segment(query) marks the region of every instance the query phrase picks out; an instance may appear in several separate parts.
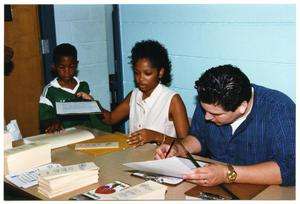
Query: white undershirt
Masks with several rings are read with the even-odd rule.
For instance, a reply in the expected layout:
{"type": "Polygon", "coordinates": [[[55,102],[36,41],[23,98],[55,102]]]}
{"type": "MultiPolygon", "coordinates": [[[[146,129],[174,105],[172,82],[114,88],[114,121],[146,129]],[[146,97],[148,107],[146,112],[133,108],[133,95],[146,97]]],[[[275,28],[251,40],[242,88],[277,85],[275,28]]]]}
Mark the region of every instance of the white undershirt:
{"type": "MultiPolygon", "coordinates": [[[[252,109],[253,105],[253,102],[252,104],[249,111],[246,114],[239,118],[234,122],[230,124],[232,128],[232,135],[233,135],[236,129],[240,126],[242,122],[246,120],[247,117],[250,113],[252,109]]],[[[252,95],[254,98],[254,89],[252,86],[252,95]]]]}

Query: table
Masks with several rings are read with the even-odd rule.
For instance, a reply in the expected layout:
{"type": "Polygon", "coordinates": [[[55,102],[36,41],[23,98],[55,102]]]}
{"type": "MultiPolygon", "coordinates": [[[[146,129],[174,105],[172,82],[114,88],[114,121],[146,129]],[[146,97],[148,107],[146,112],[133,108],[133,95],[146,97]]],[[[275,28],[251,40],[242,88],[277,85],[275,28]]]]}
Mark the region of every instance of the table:
{"type": "MultiPolygon", "coordinates": [[[[154,159],[154,154],[156,145],[152,144],[144,144],[146,145],[135,148],[131,147],[121,151],[99,156],[94,156],[78,151],[76,151],[67,146],[52,150],[52,163],[59,163],[63,165],[69,165],[84,162],[93,162],[100,168],[99,173],[99,183],[102,185],[117,180],[127,183],[132,186],[144,182],[142,179],[129,175],[132,173],[130,168],[123,165],[123,163],[150,160],[154,159]]],[[[276,199],[281,200],[295,200],[295,187],[283,187],[276,185],[271,185],[258,195],[254,197],[254,199],[263,200],[265,199],[270,200],[276,199]]],[[[195,186],[195,184],[184,182],[175,186],[169,185],[166,196],[166,200],[184,200],[185,198],[184,192],[195,186]]],[[[72,197],[79,194],[96,188],[99,184],[95,184],[88,186],[66,194],[54,198],[51,200],[67,200],[72,197]]],[[[37,186],[34,186],[26,189],[17,189],[23,193],[29,195],[34,199],[50,200],[37,191],[37,186]]],[[[13,188],[18,188],[5,179],[4,181],[7,186],[13,188]]],[[[212,161],[208,159],[200,158],[203,160],[212,161]]],[[[100,133],[99,137],[106,133],[100,133]]]]}

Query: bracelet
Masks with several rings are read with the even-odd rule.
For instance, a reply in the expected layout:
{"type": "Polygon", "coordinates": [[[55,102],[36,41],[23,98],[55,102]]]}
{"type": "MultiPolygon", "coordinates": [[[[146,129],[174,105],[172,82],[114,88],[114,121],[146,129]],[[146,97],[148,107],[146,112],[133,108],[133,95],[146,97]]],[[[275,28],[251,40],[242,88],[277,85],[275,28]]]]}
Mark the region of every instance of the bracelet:
{"type": "Polygon", "coordinates": [[[161,145],[164,144],[166,137],[165,133],[164,135],[163,133],[163,141],[162,139],[161,145]]]}

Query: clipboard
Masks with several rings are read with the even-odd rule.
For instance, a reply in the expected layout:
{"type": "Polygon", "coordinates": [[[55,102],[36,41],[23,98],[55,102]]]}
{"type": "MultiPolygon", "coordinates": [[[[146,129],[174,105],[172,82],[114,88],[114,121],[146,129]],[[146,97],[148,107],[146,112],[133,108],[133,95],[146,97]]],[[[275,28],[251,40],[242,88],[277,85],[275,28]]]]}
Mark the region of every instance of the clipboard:
{"type": "Polygon", "coordinates": [[[56,113],[59,115],[76,115],[95,114],[103,114],[103,112],[101,110],[101,106],[98,100],[81,100],[79,101],[74,101],[60,102],[56,102],[56,113]]]}

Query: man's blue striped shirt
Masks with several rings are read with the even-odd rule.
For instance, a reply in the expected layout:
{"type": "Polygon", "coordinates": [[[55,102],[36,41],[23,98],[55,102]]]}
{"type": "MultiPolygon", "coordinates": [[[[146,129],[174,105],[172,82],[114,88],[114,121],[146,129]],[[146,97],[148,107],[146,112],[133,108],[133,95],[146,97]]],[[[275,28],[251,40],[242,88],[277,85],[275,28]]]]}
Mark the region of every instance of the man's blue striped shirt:
{"type": "Polygon", "coordinates": [[[283,182],[282,185],[295,185],[295,103],[287,96],[279,91],[273,90],[260,86],[252,84],[254,91],[254,101],[252,109],[245,121],[243,121],[233,134],[230,124],[221,126],[218,126],[211,122],[205,120],[205,112],[198,103],[194,113],[189,134],[194,136],[200,141],[202,148],[200,155],[212,158],[216,160],[235,165],[251,165],[269,161],[274,161],[279,165],[283,182]]]}

